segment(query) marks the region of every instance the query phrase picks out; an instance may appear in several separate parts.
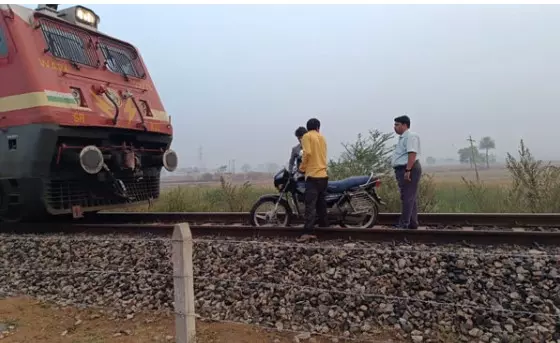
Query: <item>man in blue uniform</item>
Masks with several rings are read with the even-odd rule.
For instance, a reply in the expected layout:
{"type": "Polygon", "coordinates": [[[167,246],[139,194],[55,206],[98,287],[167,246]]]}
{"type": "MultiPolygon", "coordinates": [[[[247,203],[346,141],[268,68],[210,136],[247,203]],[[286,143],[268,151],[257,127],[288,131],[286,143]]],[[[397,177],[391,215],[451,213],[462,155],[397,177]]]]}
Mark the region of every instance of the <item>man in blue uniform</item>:
{"type": "Polygon", "coordinates": [[[419,225],[418,220],[417,197],[419,182],[421,177],[422,171],[419,159],[420,151],[420,139],[417,133],[410,131],[410,118],[405,115],[394,118],[394,130],[400,136],[393,153],[392,162],[401,197],[401,215],[397,227],[404,229],[417,229],[419,225]]]}

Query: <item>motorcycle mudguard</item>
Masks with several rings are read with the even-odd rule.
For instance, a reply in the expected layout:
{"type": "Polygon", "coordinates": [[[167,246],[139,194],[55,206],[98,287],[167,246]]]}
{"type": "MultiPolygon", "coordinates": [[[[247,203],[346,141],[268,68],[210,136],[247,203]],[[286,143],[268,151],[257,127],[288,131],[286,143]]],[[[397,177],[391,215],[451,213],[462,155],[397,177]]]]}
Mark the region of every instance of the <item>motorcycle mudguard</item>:
{"type": "Polygon", "coordinates": [[[364,189],[373,197],[375,201],[382,205],[386,205],[386,203],[382,201],[375,189],[375,183],[373,182],[365,186],[364,189]]]}
{"type": "Polygon", "coordinates": [[[276,202],[281,198],[280,195],[276,194],[267,194],[260,196],[257,200],[257,201],[266,200],[264,199],[270,200],[274,202],[276,202]]]}

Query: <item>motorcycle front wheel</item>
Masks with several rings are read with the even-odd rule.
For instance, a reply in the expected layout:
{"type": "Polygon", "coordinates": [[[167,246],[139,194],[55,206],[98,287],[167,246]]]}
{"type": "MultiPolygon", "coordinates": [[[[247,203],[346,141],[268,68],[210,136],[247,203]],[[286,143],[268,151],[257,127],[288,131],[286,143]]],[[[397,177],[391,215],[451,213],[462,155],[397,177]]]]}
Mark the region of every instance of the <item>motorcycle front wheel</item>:
{"type": "Polygon", "coordinates": [[[250,211],[250,222],[252,226],[289,226],[291,221],[292,212],[286,200],[282,199],[278,200],[278,196],[271,196],[267,197],[264,197],[258,200],[253,206],[250,211]],[[278,201],[277,207],[275,206],[278,201]]]}

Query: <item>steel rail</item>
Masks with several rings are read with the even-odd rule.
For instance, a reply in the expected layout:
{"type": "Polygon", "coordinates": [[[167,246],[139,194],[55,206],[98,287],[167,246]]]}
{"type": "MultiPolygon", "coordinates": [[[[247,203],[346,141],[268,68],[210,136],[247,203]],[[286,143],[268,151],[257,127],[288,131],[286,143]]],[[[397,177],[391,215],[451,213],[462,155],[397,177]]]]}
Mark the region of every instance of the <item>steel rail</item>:
{"type": "MultiPolygon", "coordinates": [[[[435,244],[462,243],[473,245],[498,245],[502,244],[525,245],[560,245],[560,232],[539,232],[527,231],[523,232],[509,231],[494,231],[438,230],[411,230],[377,229],[317,228],[314,233],[320,241],[338,240],[351,241],[384,242],[399,243],[398,242],[435,244]]],[[[36,223],[16,224],[0,227],[0,233],[25,234],[74,234],[100,235],[115,234],[119,235],[171,237],[174,226],[173,224],[143,224],[87,223],[50,223],[36,223]]],[[[220,225],[190,225],[193,237],[210,236],[253,238],[265,237],[292,238],[300,237],[302,233],[300,228],[288,227],[263,227],[220,225]]]]}
{"type": "MultiPolygon", "coordinates": [[[[421,226],[461,226],[514,227],[560,227],[560,213],[420,213],[419,218],[421,226]]],[[[243,212],[100,212],[91,220],[115,223],[134,223],[157,222],[167,223],[182,222],[205,223],[229,223],[249,224],[249,212],[243,212]]],[[[399,217],[399,213],[379,213],[377,225],[392,225],[396,223],[399,217]]],[[[301,219],[294,217],[293,224],[302,224],[301,219]]]]}

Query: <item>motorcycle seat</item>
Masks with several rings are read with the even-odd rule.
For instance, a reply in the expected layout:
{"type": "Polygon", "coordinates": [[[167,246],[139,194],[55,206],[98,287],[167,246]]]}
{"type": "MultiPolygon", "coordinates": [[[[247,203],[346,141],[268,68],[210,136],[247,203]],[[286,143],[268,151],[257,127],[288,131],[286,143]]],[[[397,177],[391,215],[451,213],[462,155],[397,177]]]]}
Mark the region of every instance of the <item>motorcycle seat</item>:
{"type": "MultiPolygon", "coordinates": [[[[369,176],[354,176],[341,180],[328,182],[327,191],[329,193],[341,193],[352,188],[357,187],[364,184],[369,180],[369,176]]],[[[374,178],[372,181],[376,179],[374,178]]]]}

